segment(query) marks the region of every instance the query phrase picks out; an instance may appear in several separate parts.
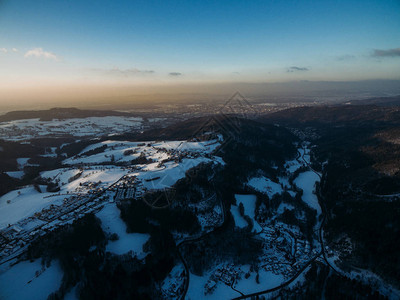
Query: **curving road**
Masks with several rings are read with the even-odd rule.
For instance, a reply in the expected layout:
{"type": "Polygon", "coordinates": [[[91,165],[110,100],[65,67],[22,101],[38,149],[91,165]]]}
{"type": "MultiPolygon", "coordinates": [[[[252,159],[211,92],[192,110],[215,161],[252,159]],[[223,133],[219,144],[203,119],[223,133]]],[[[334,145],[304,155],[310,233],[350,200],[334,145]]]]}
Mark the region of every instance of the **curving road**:
{"type": "MultiPolygon", "coordinates": [[[[318,230],[319,231],[318,235],[321,246],[321,251],[317,254],[304,265],[292,278],[276,287],[264,290],[259,292],[243,295],[233,299],[244,299],[262,295],[276,291],[286,287],[299,277],[309,266],[313,262],[322,255],[323,258],[326,263],[334,272],[339,273],[329,262],[326,257],[325,249],[324,245],[323,236],[323,226],[325,225],[326,217],[326,209],[325,204],[322,200],[322,197],[319,191],[317,196],[319,200],[319,203],[321,207],[322,214],[322,219],[321,224],[318,230]]],[[[305,152],[305,147],[302,155],[299,151],[298,153],[297,160],[301,158],[311,171],[318,175],[319,178],[322,179],[322,176],[312,168],[310,164],[305,160],[304,156],[305,152]]]]}
{"type": "Polygon", "coordinates": [[[184,240],[177,244],[177,249],[178,255],[182,262],[184,266],[185,270],[185,277],[186,275],[184,290],[180,298],[181,299],[185,299],[188,290],[190,278],[190,273],[189,268],[180,250],[181,247],[186,244],[198,241],[210,235],[211,234],[223,229],[227,219],[227,212],[225,204],[222,200],[222,198],[220,198],[222,210],[223,212],[223,220],[221,224],[210,231],[195,237],[190,237],[184,240]]]}
{"type": "MultiPolygon", "coordinates": [[[[291,278],[278,286],[258,292],[253,293],[249,294],[244,294],[237,290],[233,289],[242,295],[232,299],[244,299],[253,297],[277,291],[287,286],[297,279],[317,258],[322,257],[326,264],[336,273],[340,274],[330,263],[327,259],[325,251],[323,236],[323,228],[325,224],[326,220],[326,216],[327,210],[321,194],[319,190],[317,195],[321,208],[322,214],[321,212],[322,218],[320,226],[318,230],[318,237],[321,247],[321,251],[312,258],[291,278]]],[[[222,224],[211,231],[196,237],[191,237],[186,239],[182,241],[177,245],[178,255],[182,262],[185,268],[185,274],[186,276],[184,290],[182,294],[180,299],[185,299],[187,292],[189,286],[190,276],[189,268],[180,251],[179,250],[183,245],[201,240],[202,239],[214,232],[222,229],[226,221],[227,212],[225,205],[221,199],[221,205],[223,209],[223,216],[224,218],[222,224]]],[[[323,176],[313,169],[308,161],[304,157],[305,151],[305,147],[304,150],[302,155],[299,151],[298,153],[297,160],[302,159],[307,166],[311,171],[318,175],[321,181],[323,176]]]]}
{"type": "MultiPolygon", "coordinates": [[[[318,189],[318,193],[317,196],[319,201],[318,201],[321,208],[322,214],[321,212],[322,217],[321,224],[318,230],[319,232],[319,241],[321,245],[322,250],[321,250],[323,258],[325,262],[335,273],[340,274],[331,264],[328,260],[326,256],[323,235],[323,228],[325,224],[327,216],[327,210],[326,205],[324,200],[323,202],[323,197],[321,194],[321,189],[318,189]]],[[[320,182],[322,181],[322,177],[321,174],[314,170],[310,164],[305,160],[304,156],[305,152],[305,148],[303,148],[303,154],[301,157],[304,162],[309,168],[312,172],[313,172],[320,178],[320,182]]]]}

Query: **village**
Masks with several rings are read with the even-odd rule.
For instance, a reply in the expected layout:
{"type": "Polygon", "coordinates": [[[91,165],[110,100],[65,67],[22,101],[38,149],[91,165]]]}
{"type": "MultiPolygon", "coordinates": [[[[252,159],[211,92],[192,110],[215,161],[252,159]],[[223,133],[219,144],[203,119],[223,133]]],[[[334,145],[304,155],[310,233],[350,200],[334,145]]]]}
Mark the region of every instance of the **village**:
{"type": "MultiPolygon", "coordinates": [[[[140,143],[128,143],[124,142],[108,143],[100,159],[96,154],[91,156],[79,155],[64,161],[66,168],[42,173],[42,177],[47,178],[48,182],[58,187],[56,193],[43,192],[40,196],[43,201],[49,201],[49,205],[18,221],[0,229],[0,262],[13,258],[24,252],[32,241],[59,227],[73,222],[89,213],[95,213],[100,210],[105,203],[113,203],[117,204],[128,199],[141,199],[144,194],[149,191],[169,188],[180,178],[184,178],[186,170],[204,161],[212,161],[211,151],[218,145],[217,141],[199,143],[195,142],[189,143],[176,142],[171,144],[158,143],[154,147],[154,142],[140,143]],[[103,163],[112,157],[116,161],[125,161],[128,155],[134,158],[141,158],[140,163],[127,166],[116,166],[103,163]],[[136,146],[133,150],[130,146],[136,146]]],[[[208,216],[208,220],[214,219],[213,216],[208,216]]],[[[8,200],[10,206],[14,201],[8,200]]],[[[91,147],[96,149],[96,145],[91,147]]],[[[18,195],[22,194],[19,190],[18,195]]]]}
{"type": "MultiPolygon", "coordinates": [[[[64,160],[64,169],[43,172],[41,176],[57,187],[57,191],[44,194],[43,198],[54,199],[50,204],[27,217],[0,230],[1,245],[0,254],[0,263],[17,257],[25,251],[34,240],[60,227],[73,222],[90,213],[98,213],[105,204],[112,203],[116,205],[132,199],[141,201],[146,192],[171,188],[176,181],[186,176],[186,171],[202,162],[220,163],[218,158],[211,154],[220,145],[219,136],[213,136],[215,140],[172,142],[126,142],[108,141],[90,145],[79,154],[64,160]]],[[[222,285],[231,289],[240,288],[243,283],[250,281],[257,284],[258,280],[265,281],[266,276],[287,280],[300,271],[307,262],[321,253],[317,245],[311,245],[298,230],[298,228],[279,222],[271,224],[260,219],[256,221],[252,204],[256,199],[250,195],[236,195],[238,202],[242,201],[246,207],[245,212],[252,220],[255,229],[260,230],[256,237],[262,241],[262,254],[256,263],[250,267],[228,264],[217,265],[209,272],[203,285],[204,295],[211,295],[222,285]]],[[[223,222],[223,211],[214,193],[199,202],[189,204],[189,209],[195,212],[203,233],[212,230],[223,222]]],[[[181,271],[171,275],[171,283],[165,286],[164,295],[172,299],[176,295],[181,295],[183,276],[181,271]]],[[[282,189],[265,177],[251,183],[259,183],[258,189],[265,189],[270,193],[279,193],[282,189]]],[[[173,234],[177,242],[184,240],[187,236],[173,234]]],[[[239,221],[235,215],[235,223],[239,221]]],[[[299,163],[294,163],[298,169],[299,163]]]]}

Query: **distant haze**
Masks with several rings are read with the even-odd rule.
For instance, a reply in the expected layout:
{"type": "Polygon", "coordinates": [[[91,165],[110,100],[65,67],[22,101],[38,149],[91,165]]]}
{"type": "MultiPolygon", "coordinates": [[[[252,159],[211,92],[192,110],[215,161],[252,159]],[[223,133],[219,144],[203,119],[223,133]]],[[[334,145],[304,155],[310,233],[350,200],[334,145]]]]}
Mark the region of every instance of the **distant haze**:
{"type": "Polygon", "coordinates": [[[233,83],[149,86],[84,86],[36,88],[32,87],[24,90],[10,89],[4,89],[0,97],[0,112],[13,110],[30,109],[42,109],[54,107],[69,107],[73,106],[81,108],[112,109],[143,107],[148,107],[154,104],[175,104],[206,103],[210,101],[218,101],[222,102],[226,100],[237,91],[241,93],[252,102],[279,102],[314,101],[340,101],[346,99],[362,99],[370,97],[400,95],[400,80],[369,80],[365,81],[347,81],[343,82],[325,81],[308,81],[261,83],[233,83]]]}
{"type": "Polygon", "coordinates": [[[196,1],[190,0],[142,1],[76,0],[64,1],[0,0],[0,111],[6,107],[69,106],[138,102],[223,99],[238,91],[250,97],[327,97],[394,93],[400,76],[400,2],[376,0],[318,1],[196,1]]]}

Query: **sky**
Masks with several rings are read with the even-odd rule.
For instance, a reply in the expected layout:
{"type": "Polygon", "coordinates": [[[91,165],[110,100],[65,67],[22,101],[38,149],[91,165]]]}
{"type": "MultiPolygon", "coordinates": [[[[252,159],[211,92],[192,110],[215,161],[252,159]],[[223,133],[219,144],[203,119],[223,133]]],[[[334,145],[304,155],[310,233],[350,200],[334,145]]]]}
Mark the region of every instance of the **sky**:
{"type": "Polygon", "coordinates": [[[68,94],[73,89],[89,94],[107,87],[114,92],[131,88],[130,92],[144,93],[183,86],[217,84],[288,82],[303,80],[318,81],[352,81],[378,79],[400,79],[400,1],[372,0],[354,1],[193,1],[137,1],[35,0],[0,0],[0,101],[6,101],[16,95],[23,98],[38,93],[44,95],[68,94]]]}

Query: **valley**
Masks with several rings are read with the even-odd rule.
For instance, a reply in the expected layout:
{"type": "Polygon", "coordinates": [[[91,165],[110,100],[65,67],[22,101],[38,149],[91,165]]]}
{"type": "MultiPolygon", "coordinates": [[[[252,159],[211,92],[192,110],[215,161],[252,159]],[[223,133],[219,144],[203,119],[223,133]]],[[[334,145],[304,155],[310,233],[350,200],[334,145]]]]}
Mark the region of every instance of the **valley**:
{"type": "MultiPolygon", "coordinates": [[[[333,144],[325,140],[325,131],[332,132],[333,127],[297,123],[281,119],[280,123],[270,124],[263,119],[253,120],[233,116],[218,115],[211,118],[205,117],[189,119],[160,128],[157,139],[157,126],[146,131],[135,119],[125,119],[126,125],[136,129],[127,136],[125,127],[112,122],[109,127],[99,127],[100,137],[87,136],[84,129],[74,138],[41,127],[47,142],[41,146],[38,142],[44,138],[40,130],[29,137],[16,131],[17,138],[9,138],[3,141],[4,148],[15,147],[15,164],[4,165],[6,175],[16,184],[14,189],[9,184],[0,199],[0,274],[5,282],[10,282],[19,268],[37,268],[35,275],[23,286],[22,293],[29,291],[30,282],[40,282],[48,272],[56,272],[61,279],[50,293],[50,299],[82,297],[86,294],[115,293],[114,284],[132,285],[124,291],[136,296],[147,295],[161,299],[216,299],[221,298],[242,299],[254,297],[265,298],[298,293],[314,281],[310,277],[313,272],[323,272],[329,287],[333,280],[357,280],[363,293],[367,284],[374,287],[373,291],[391,298],[398,294],[396,283],[354,264],[350,269],[343,264],[357,248],[349,235],[343,234],[336,237],[335,218],[332,213],[331,192],[327,193],[327,180],[331,180],[333,157],[325,157],[326,149],[333,144]],[[84,279],[96,270],[101,270],[94,282],[107,278],[108,282],[95,289],[84,279]]],[[[376,196],[397,203],[397,190],[376,196]]],[[[72,119],[57,128],[73,124],[81,128],[81,119],[72,119]]],[[[16,293],[12,285],[4,287],[7,296],[16,293]]],[[[317,288],[309,293],[319,293],[317,288]]],[[[375,197],[370,191],[367,197],[375,197]]]]}

